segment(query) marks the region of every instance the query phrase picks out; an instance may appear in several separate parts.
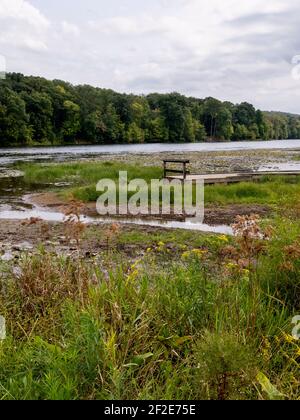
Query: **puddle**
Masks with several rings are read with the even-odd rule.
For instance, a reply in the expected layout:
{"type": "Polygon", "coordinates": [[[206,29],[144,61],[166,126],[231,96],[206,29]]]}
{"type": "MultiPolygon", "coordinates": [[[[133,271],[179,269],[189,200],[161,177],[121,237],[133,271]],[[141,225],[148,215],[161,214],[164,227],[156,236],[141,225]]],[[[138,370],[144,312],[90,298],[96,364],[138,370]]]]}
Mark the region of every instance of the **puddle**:
{"type": "MultiPolygon", "coordinates": [[[[81,216],[81,222],[90,224],[105,223],[112,223],[127,224],[149,226],[176,229],[195,230],[199,231],[232,235],[233,233],[231,227],[226,225],[216,225],[216,226],[204,224],[190,218],[185,221],[170,221],[157,219],[153,220],[138,218],[127,218],[95,217],[81,216]]],[[[0,208],[0,219],[5,220],[26,220],[32,218],[38,218],[50,222],[63,222],[65,219],[65,214],[53,210],[36,206],[31,208],[15,209],[11,209],[0,208]]]]}
{"type": "Polygon", "coordinates": [[[116,222],[122,224],[128,224],[150,226],[159,227],[172,229],[176,229],[195,230],[203,232],[216,233],[229,235],[233,235],[232,227],[225,225],[209,225],[197,222],[195,219],[194,223],[191,218],[187,221],[177,221],[155,220],[146,220],[139,218],[128,219],[112,218],[97,218],[93,221],[100,222],[98,221],[110,223],[116,222]]]}

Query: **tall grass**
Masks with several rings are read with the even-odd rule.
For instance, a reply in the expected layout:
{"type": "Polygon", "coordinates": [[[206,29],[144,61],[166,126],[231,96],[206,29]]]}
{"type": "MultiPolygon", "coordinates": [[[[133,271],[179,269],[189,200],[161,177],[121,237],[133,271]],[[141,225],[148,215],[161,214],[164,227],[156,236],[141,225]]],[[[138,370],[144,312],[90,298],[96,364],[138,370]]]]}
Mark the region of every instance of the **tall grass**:
{"type": "MultiPolygon", "coordinates": [[[[0,345],[0,395],[2,399],[240,399],[300,398],[297,376],[299,369],[298,344],[291,336],[291,319],[298,307],[286,278],[279,284],[274,282],[273,272],[278,272],[282,264],[281,259],[273,257],[283,247],[287,247],[296,240],[298,234],[292,225],[284,224],[286,235],[282,233],[283,226],[279,226],[267,242],[252,236],[252,232],[261,233],[254,220],[250,231],[247,226],[242,236],[230,241],[225,237],[207,237],[200,247],[193,249],[188,245],[177,248],[163,242],[155,243],[137,260],[130,262],[113,250],[102,263],[95,261],[72,260],[46,253],[42,250],[35,256],[22,258],[19,269],[3,265],[0,294],[0,312],[7,319],[8,337],[0,345]]],[[[291,275],[299,274],[298,259],[294,255],[295,270],[291,275]]]]}

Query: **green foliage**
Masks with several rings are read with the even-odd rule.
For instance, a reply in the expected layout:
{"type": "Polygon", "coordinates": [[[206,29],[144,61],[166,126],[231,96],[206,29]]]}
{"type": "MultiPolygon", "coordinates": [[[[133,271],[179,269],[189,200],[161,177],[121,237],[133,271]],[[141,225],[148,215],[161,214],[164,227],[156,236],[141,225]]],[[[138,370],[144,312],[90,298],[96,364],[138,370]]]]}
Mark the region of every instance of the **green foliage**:
{"type": "MultiPolygon", "coordinates": [[[[20,270],[6,270],[6,276],[0,279],[0,313],[6,317],[8,338],[0,344],[0,399],[38,399],[61,400],[88,399],[253,399],[262,398],[261,389],[265,398],[295,397],[297,392],[296,375],[298,363],[286,363],[286,354],[293,355],[293,350],[287,341],[279,351],[276,342],[291,314],[284,306],[262,289],[257,278],[254,286],[247,276],[255,276],[255,270],[245,275],[244,271],[228,272],[226,261],[220,255],[225,245],[223,237],[200,237],[201,248],[191,249],[178,243],[187,233],[172,232],[173,242],[170,232],[162,231],[159,244],[153,236],[151,250],[133,263],[116,252],[111,253],[108,261],[86,262],[78,259],[72,260],[43,252],[20,259],[20,270]],[[262,370],[271,381],[261,374],[262,370]]],[[[189,244],[195,240],[186,238],[189,244]]],[[[238,245],[232,239],[232,246],[238,245]]],[[[263,252],[268,255],[268,248],[263,252]]]]}
{"type": "Polygon", "coordinates": [[[206,331],[196,344],[196,359],[199,364],[199,372],[194,381],[200,381],[206,380],[209,385],[207,388],[207,398],[212,399],[225,400],[229,398],[234,399],[246,399],[250,395],[251,384],[255,377],[255,366],[257,363],[254,356],[255,352],[247,343],[240,340],[238,336],[226,332],[218,333],[206,331]],[[249,388],[244,387],[246,382],[249,388]]]}
{"type": "Polygon", "coordinates": [[[27,113],[24,100],[14,91],[4,86],[0,86],[0,134],[1,146],[4,146],[12,144],[18,144],[25,145],[30,142],[31,135],[31,131],[28,123],[29,117],[27,113]]]}
{"type": "Polygon", "coordinates": [[[6,79],[0,81],[0,129],[1,145],[23,145],[35,143],[43,145],[53,143],[58,144],[84,142],[96,144],[109,143],[176,142],[187,142],[204,141],[208,138],[216,140],[244,140],[300,138],[300,117],[295,115],[275,113],[264,113],[254,108],[251,104],[245,103],[235,105],[229,102],[223,102],[211,97],[205,99],[189,98],[177,93],[165,94],[153,94],[143,96],[120,94],[111,90],[96,88],[86,85],[75,86],[59,80],[50,81],[36,77],[26,77],[21,74],[12,73],[7,75],[6,79]]]}

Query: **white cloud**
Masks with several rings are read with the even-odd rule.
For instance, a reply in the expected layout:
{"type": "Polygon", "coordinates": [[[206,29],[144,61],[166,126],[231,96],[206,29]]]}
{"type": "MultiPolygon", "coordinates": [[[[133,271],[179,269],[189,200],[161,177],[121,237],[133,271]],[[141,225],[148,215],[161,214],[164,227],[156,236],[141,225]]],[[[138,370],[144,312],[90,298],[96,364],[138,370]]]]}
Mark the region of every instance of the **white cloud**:
{"type": "Polygon", "coordinates": [[[80,30],[77,25],[70,23],[66,21],[63,21],[62,23],[62,27],[63,31],[66,35],[77,36],[81,35],[80,34],[80,30]]]}
{"type": "Polygon", "coordinates": [[[44,75],[50,78],[60,78],[77,83],[88,83],[127,92],[176,91],[200,97],[212,95],[235,102],[247,100],[262,108],[279,108],[297,112],[300,94],[300,83],[291,77],[291,57],[300,53],[299,34],[300,0],[182,0],[152,0],[151,4],[137,0],[85,0],[83,8],[83,2],[73,2],[71,10],[62,0],[0,0],[0,53],[8,56],[8,67],[13,70],[44,75]]]}
{"type": "Polygon", "coordinates": [[[15,19],[20,21],[24,21],[31,25],[35,27],[44,28],[49,26],[49,22],[40,12],[40,11],[33,6],[27,1],[23,0],[0,0],[0,19],[15,19]]]}
{"type": "Polygon", "coordinates": [[[33,51],[40,52],[47,51],[46,38],[47,31],[50,26],[50,23],[46,17],[37,9],[31,5],[28,1],[22,0],[0,0],[0,49],[8,49],[10,53],[12,48],[25,48],[33,51]]]}

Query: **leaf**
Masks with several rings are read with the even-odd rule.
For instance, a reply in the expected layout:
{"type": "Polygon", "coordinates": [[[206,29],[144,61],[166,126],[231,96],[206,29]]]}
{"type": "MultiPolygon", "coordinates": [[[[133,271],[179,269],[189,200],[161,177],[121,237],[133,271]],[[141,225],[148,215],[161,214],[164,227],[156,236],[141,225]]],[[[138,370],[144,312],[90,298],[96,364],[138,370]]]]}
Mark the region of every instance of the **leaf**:
{"type": "Polygon", "coordinates": [[[187,342],[192,340],[192,336],[183,336],[185,337],[180,337],[175,340],[176,347],[177,346],[179,346],[187,342]]]}
{"type": "Polygon", "coordinates": [[[153,356],[153,353],[145,353],[147,354],[139,355],[135,356],[132,360],[132,364],[135,364],[140,366],[144,361],[153,356]]]}
{"type": "Polygon", "coordinates": [[[259,372],[256,378],[261,386],[263,391],[267,394],[269,399],[272,400],[281,400],[285,398],[285,395],[278,391],[277,389],[270,381],[262,372],[259,372]]]}
{"type": "Polygon", "coordinates": [[[192,336],[185,336],[181,337],[177,336],[172,336],[167,338],[159,336],[157,337],[159,341],[164,342],[164,344],[169,346],[173,348],[177,348],[181,346],[185,343],[192,340],[193,339],[192,336]]]}

